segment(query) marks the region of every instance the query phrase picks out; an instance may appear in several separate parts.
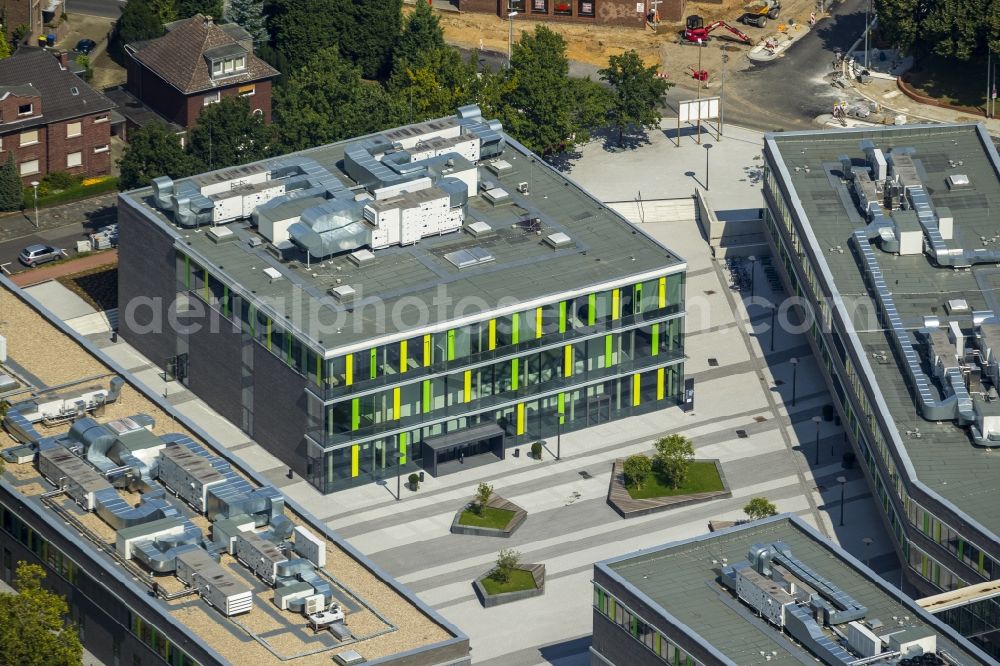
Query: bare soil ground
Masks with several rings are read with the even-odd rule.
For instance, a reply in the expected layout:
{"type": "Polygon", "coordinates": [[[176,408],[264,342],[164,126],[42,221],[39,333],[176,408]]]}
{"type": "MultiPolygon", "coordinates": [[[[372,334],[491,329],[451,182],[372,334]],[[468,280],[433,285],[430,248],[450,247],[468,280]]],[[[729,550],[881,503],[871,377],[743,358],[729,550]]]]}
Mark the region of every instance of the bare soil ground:
{"type": "MultiPolygon", "coordinates": [[[[597,68],[606,67],[609,56],[619,54],[628,49],[634,49],[647,65],[655,66],[673,82],[690,87],[698,86],[687,68],[696,69],[699,61],[699,48],[679,43],[685,23],[661,23],[656,32],[647,26],[644,30],[609,26],[545,21],[546,25],[563,36],[567,44],[567,55],[570,60],[597,68]]],[[[464,48],[506,52],[508,44],[508,22],[492,14],[441,12],[441,22],[448,42],[464,48]]],[[[723,20],[745,33],[756,43],[777,32],[778,27],[791,19],[798,23],[808,23],[810,12],[815,10],[816,0],[784,0],[780,20],[771,22],[763,29],[739,24],[738,19],[744,12],[745,0],[725,0],[721,3],[687,3],[686,15],[700,15],[707,24],[717,20],[723,20]]],[[[709,72],[709,87],[721,79],[722,55],[727,52],[729,56],[727,67],[730,72],[748,68],[750,64],[745,55],[751,46],[740,42],[730,33],[721,28],[713,31],[709,47],[701,49],[701,68],[709,72]]],[[[524,31],[533,30],[538,21],[516,17],[514,21],[515,39],[524,31]]]]}

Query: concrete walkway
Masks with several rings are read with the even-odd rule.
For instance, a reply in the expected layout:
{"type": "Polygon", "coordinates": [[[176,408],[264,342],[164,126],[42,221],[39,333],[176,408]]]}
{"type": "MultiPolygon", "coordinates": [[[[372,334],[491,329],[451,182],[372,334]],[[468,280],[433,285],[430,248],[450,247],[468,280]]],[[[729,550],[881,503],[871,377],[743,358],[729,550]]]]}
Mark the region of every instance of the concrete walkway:
{"type": "Polygon", "coordinates": [[[56,229],[74,222],[82,223],[85,227],[98,221],[116,217],[117,191],[86,199],[46,208],[40,208],[38,212],[38,225],[36,229],[34,211],[30,208],[20,212],[8,213],[0,213],[0,243],[48,230],[56,229]]]}

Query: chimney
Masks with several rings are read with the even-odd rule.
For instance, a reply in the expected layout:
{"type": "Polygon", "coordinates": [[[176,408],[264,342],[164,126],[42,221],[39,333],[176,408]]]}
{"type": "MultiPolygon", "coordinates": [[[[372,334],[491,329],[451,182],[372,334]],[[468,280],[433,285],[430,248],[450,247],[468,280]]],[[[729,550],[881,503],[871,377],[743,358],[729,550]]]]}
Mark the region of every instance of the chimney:
{"type": "Polygon", "coordinates": [[[68,52],[64,51],[60,51],[58,54],[58,60],[62,69],[65,70],[68,68],[68,52]]]}
{"type": "Polygon", "coordinates": [[[207,26],[211,26],[213,23],[213,17],[209,15],[205,15],[207,16],[204,16],[204,25],[207,26]]]}

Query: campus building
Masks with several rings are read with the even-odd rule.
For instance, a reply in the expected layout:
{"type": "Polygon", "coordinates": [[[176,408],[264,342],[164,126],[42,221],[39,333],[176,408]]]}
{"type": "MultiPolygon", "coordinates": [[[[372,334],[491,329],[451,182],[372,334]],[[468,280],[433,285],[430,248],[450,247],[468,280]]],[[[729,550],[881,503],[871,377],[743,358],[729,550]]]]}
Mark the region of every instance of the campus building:
{"type": "MultiPolygon", "coordinates": [[[[1000,477],[998,409],[1000,306],[995,294],[1000,250],[995,212],[1000,204],[1000,157],[982,126],[967,124],[773,134],[765,136],[765,223],[772,252],[788,292],[800,297],[811,326],[809,341],[873,493],[909,581],[926,595],[1000,578],[1000,516],[994,504],[1000,477]]],[[[963,631],[995,649],[999,613],[995,598],[988,611],[962,621],[963,631]]]]}
{"type": "Polygon", "coordinates": [[[884,664],[888,666],[938,665],[970,666],[995,662],[955,631],[929,613],[795,515],[785,514],[687,540],[671,543],[599,562],[594,567],[592,666],[778,666],[806,664],[884,664]]]}
{"type": "Polygon", "coordinates": [[[406,470],[424,469],[436,476],[453,471],[473,456],[504,458],[509,449],[613,419],[677,405],[683,388],[684,261],[572,183],[480,116],[478,108],[467,106],[451,117],[174,182],[164,179],[120,197],[119,299],[122,336],[324,493],[406,470]]]}
{"type": "Polygon", "coordinates": [[[241,664],[300,666],[367,663],[406,666],[469,666],[469,641],[465,636],[273,485],[235,459],[163,398],[149,392],[133,377],[4,277],[0,279],[1,330],[7,349],[1,361],[5,468],[0,475],[0,579],[13,584],[20,562],[39,565],[45,570],[44,586],[66,598],[71,622],[88,654],[85,662],[121,666],[177,666],[241,664]]]}

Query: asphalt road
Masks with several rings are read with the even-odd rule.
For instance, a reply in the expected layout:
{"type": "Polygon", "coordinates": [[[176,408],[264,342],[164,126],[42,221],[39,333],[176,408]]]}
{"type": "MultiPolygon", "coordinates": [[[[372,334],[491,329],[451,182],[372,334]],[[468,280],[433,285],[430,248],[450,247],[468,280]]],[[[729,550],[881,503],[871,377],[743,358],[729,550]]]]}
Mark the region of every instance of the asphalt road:
{"type": "Polygon", "coordinates": [[[0,243],[0,264],[9,264],[4,267],[12,273],[27,270],[16,258],[23,248],[32,244],[43,244],[66,250],[72,254],[75,249],[76,241],[86,239],[89,234],[116,221],[116,217],[113,210],[108,213],[100,216],[95,216],[86,220],[85,225],[78,221],[54,228],[42,229],[32,233],[0,243]]]}
{"type": "Polygon", "coordinates": [[[126,0],[66,0],[66,12],[69,14],[77,14],[104,17],[117,19],[122,9],[126,3],[126,0]]]}

